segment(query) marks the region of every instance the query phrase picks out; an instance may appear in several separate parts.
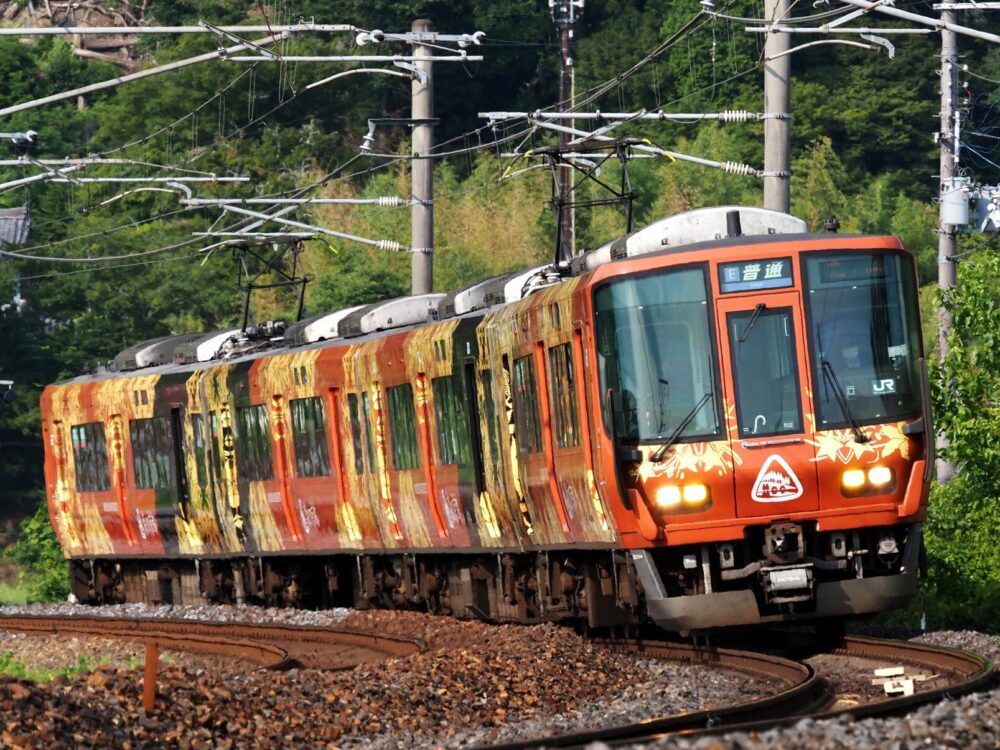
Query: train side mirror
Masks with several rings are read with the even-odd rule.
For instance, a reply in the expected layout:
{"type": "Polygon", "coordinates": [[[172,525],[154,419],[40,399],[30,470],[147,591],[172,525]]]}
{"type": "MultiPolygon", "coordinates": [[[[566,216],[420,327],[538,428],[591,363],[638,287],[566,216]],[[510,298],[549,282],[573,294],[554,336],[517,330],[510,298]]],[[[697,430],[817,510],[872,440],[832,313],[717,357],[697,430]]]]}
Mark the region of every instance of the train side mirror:
{"type": "Polygon", "coordinates": [[[5,403],[10,403],[14,402],[16,398],[16,394],[13,388],[14,383],[10,380],[0,380],[0,386],[3,390],[0,394],[0,398],[5,403]]]}

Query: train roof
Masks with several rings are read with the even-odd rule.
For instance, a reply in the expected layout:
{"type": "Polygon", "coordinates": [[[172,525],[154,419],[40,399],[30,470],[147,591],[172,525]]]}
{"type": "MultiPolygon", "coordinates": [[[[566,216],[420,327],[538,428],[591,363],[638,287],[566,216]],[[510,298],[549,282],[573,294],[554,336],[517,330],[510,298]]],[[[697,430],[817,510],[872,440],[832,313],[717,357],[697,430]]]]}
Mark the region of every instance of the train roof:
{"type": "Polygon", "coordinates": [[[223,363],[231,364],[271,355],[331,346],[340,343],[360,343],[392,333],[404,332],[428,323],[485,314],[491,309],[522,300],[541,289],[614,262],[640,256],[653,256],[766,243],[858,238],[866,235],[808,233],[806,222],[791,215],[756,207],[725,206],[694,210],[667,217],[574,258],[566,268],[558,269],[550,264],[487,279],[448,294],[439,293],[390,299],[311,316],[287,326],[268,324],[246,332],[236,329],[159,337],[129,347],[116,356],[106,371],[78,376],[60,383],[67,384],[139,375],[193,372],[223,363]]]}

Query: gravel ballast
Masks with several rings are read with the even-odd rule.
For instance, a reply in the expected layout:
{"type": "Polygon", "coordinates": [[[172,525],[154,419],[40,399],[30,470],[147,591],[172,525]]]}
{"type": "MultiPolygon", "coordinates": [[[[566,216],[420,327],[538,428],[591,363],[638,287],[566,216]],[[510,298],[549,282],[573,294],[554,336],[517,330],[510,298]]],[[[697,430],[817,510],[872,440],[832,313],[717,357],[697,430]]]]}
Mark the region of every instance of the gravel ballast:
{"type": "Polygon", "coordinates": [[[110,616],[159,617],[339,626],[417,636],[429,645],[425,652],[337,673],[303,669],[277,673],[177,653],[161,662],[157,708],[149,717],[141,708],[141,669],[127,669],[142,652],[140,646],[99,639],[41,639],[41,646],[24,637],[9,635],[0,640],[0,651],[11,651],[23,661],[43,658],[49,665],[75,664],[81,652],[97,660],[108,655],[110,663],[88,674],[38,684],[0,677],[0,744],[19,747],[137,747],[232,748],[271,746],[300,747],[455,747],[544,736],[752,699],[772,692],[771,685],[714,669],[639,658],[599,648],[564,627],[495,625],[407,612],[337,610],[324,612],[225,607],[152,607],[136,604],[98,610],[68,605],[0,609],[0,614],[106,614],[110,616]]]}
{"type": "MultiPolygon", "coordinates": [[[[425,640],[428,651],[336,674],[304,669],[280,673],[258,670],[243,662],[169,651],[162,657],[157,710],[148,717],[141,708],[141,645],[96,638],[28,637],[0,632],[0,653],[9,651],[21,661],[50,669],[76,665],[81,654],[97,663],[109,660],[93,672],[36,684],[0,676],[0,747],[240,748],[259,747],[416,748],[465,747],[617,725],[665,714],[742,702],[770,693],[773,688],[740,675],[612,653],[588,643],[568,629],[554,626],[497,626],[407,612],[334,610],[319,612],[241,607],[156,607],[136,605],[97,609],[68,605],[0,608],[0,614],[75,614],[337,626],[404,634],[425,640]]],[[[1000,748],[1000,689],[922,708],[907,717],[893,719],[801,721],[792,726],[752,735],[730,734],[698,739],[662,741],[656,747],[715,749],[834,748],[1000,748]]],[[[914,640],[965,649],[1000,660],[1000,639],[971,632],[929,633],[914,640]]]]}
{"type": "MultiPolygon", "coordinates": [[[[922,707],[906,716],[897,718],[857,720],[850,716],[824,721],[804,719],[792,726],[759,733],[731,733],[694,740],[672,739],[649,745],[644,748],[688,750],[856,750],[871,748],[886,748],[890,750],[907,750],[949,748],[964,750],[997,750],[1000,746],[1000,687],[994,689],[922,707]]],[[[929,632],[912,640],[978,653],[993,660],[995,666],[1000,664],[1000,638],[970,631],[929,632]]]]}

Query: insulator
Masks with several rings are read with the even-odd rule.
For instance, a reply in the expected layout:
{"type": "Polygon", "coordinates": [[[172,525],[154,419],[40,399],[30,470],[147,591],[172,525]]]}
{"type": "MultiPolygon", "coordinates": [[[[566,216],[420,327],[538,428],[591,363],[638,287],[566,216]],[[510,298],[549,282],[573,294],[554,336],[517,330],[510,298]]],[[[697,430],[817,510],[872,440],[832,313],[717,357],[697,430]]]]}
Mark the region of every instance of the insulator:
{"type": "Polygon", "coordinates": [[[750,111],[744,110],[727,110],[719,113],[719,119],[724,122],[746,122],[756,119],[756,115],[750,111]]]}
{"type": "Polygon", "coordinates": [[[389,240],[379,240],[376,244],[377,249],[396,252],[400,251],[402,248],[401,244],[397,241],[389,240]]]}
{"type": "Polygon", "coordinates": [[[748,165],[734,162],[725,162],[721,165],[722,170],[730,174],[746,176],[756,174],[757,170],[748,165]]]}
{"type": "Polygon", "coordinates": [[[397,207],[405,205],[405,200],[397,196],[380,196],[378,199],[378,206],[383,207],[397,207]]]}

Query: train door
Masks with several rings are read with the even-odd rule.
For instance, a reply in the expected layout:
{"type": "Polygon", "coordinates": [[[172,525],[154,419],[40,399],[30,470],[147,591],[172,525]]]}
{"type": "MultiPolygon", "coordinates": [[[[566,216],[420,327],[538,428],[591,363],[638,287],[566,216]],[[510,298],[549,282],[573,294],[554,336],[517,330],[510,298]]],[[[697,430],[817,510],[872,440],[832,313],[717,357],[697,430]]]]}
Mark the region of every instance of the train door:
{"type": "Polygon", "coordinates": [[[297,520],[303,536],[303,545],[311,549],[329,549],[337,546],[338,532],[337,506],[341,493],[338,477],[334,475],[334,466],[339,465],[335,450],[331,450],[329,424],[332,415],[329,407],[331,402],[318,395],[288,400],[287,406],[273,412],[282,420],[282,448],[279,454],[279,469],[284,477],[283,489],[290,505],[290,512],[297,520]]]}
{"type": "Polygon", "coordinates": [[[338,534],[337,547],[362,547],[362,536],[357,517],[352,502],[344,441],[350,439],[350,435],[345,435],[342,428],[344,423],[342,393],[340,388],[332,387],[328,393],[329,414],[328,427],[330,442],[331,473],[336,481],[335,487],[337,497],[335,502],[333,528],[338,534]]]}
{"type": "Polygon", "coordinates": [[[734,482],[737,515],[743,517],[780,514],[818,509],[817,478],[813,448],[807,438],[813,433],[806,416],[812,411],[808,388],[807,352],[800,299],[797,292],[784,292],[749,297],[723,298],[717,302],[719,337],[723,360],[723,379],[728,413],[729,435],[735,463],[734,482]]]}
{"type": "Polygon", "coordinates": [[[513,443],[511,447],[511,473],[521,508],[521,513],[533,541],[537,543],[565,542],[567,526],[557,514],[557,507],[552,496],[548,456],[549,450],[540,399],[539,374],[539,353],[534,351],[514,359],[512,371],[512,395],[513,443]]]}

